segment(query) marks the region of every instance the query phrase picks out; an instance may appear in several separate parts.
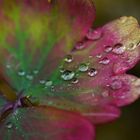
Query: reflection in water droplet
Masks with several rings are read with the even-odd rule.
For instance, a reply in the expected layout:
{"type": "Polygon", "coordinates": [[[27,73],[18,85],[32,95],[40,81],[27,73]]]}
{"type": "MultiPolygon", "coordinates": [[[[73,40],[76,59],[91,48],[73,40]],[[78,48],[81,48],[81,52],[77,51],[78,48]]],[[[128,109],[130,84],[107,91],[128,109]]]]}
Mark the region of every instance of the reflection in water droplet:
{"type": "Polygon", "coordinates": [[[100,61],[98,62],[101,64],[102,64],[106,65],[110,63],[110,60],[106,57],[104,58],[100,61]]]}
{"type": "Polygon", "coordinates": [[[7,122],[6,124],[6,128],[11,129],[13,126],[14,125],[10,122],[7,122]]]}
{"type": "Polygon", "coordinates": [[[90,68],[89,72],[88,70],[88,75],[91,77],[93,77],[97,75],[98,71],[96,69],[92,68],[90,68]]]}
{"type": "Polygon", "coordinates": [[[66,81],[69,80],[74,79],[72,78],[76,75],[75,74],[74,72],[69,70],[66,70],[62,73],[61,78],[66,81]]]}
{"type": "Polygon", "coordinates": [[[115,79],[117,80],[113,80],[111,84],[112,85],[110,85],[113,90],[117,90],[121,88],[122,88],[122,81],[115,79]]]}
{"type": "Polygon", "coordinates": [[[33,78],[33,75],[29,74],[25,76],[27,77],[26,78],[29,80],[33,80],[34,76],[33,78]]]}
{"type": "Polygon", "coordinates": [[[69,63],[73,61],[73,56],[71,55],[67,55],[64,60],[65,62],[69,63]]]}
{"type": "Polygon", "coordinates": [[[90,40],[97,40],[101,38],[102,34],[102,33],[101,29],[97,29],[97,30],[90,29],[87,34],[86,37],[90,40]]]}
{"type": "Polygon", "coordinates": [[[51,81],[46,81],[45,86],[47,87],[52,86],[53,82],[51,81]]]}
{"type": "Polygon", "coordinates": [[[76,44],[75,48],[78,50],[83,49],[85,46],[86,45],[82,42],[80,42],[76,44]]]}
{"type": "Polygon", "coordinates": [[[110,46],[105,46],[105,50],[104,51],[108,53],[108,52],[112,51],[112,47],[110,46]]]}
{"type": "Polygon", "coordinates": [[[78,68],[80,72],[86,72],[88,69],[89,68],[87,64],[86,63],[82,63],[78,66],[80,67],[78,68]]]}
{"type": "Polygon", "coordinates": [[[124,53],[126,48],[125,46],[124,46],[120,43],[119,43],[115,45],[112,51],[114,53],[120,55],[124,53]]]}
{"type": "Polygon", "coordinates": [[[21,70],[18,72],[19,77],[20,76],[24,76],[25,75],[25,71],[21,70]]]}
{"type": "Polygon", "coordinates": [[[71,83],[75,84],[79,82],[80,81],[76,78],[73,78],[71,83]]]}

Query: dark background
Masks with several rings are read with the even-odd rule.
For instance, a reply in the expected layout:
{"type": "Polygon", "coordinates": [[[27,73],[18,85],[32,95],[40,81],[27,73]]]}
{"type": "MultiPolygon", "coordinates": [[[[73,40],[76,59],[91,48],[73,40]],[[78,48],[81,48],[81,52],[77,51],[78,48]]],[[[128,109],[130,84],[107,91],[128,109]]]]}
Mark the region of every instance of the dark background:
{"type": "MultiPolygon", "coordinates": [[[[102,125],[97,127],[97,140],[140,140],[140,99],[134,103],[126,107],[123,107],[122,110],[122,114],[120,118],[116,121],[112,123],[102,125]]],[[[121,16],[134,16],[139,22],[140,24],[140,0],[94,0],[96,8],[96,20],[94,24],[94,26],[101,26],[108,22],[121,16]]],[[[137,66],[130,71],[127,72],[140,77],[140,62],[136,65],[137,66]]]]}

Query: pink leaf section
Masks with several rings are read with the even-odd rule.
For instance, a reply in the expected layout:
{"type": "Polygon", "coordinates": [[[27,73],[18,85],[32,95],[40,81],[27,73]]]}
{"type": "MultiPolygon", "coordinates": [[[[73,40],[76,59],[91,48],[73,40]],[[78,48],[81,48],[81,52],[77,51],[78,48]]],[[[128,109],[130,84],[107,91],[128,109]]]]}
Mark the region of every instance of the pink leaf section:
{"type": "Polygon", "coordinates": [[[109,120],[113,120],[119,117],[120,113],[117,107],[124,106],[129,104],[133,102],[138,98],[140,94],[139,90],[140,86],[139,78],[124,73],[130,69],[139,61],[140,57],[140,31],[138,23],[136,19],[132,17],[122,17],[118,19],[111,22],[100,28],[94,30],[87,34],[87,39],[84,40],[81,48],[79,48],[79,44],[75,46],[74,50],[68,54],[66,56],[63,60],[64,63],[60,66],[59,73],[56,79],[61,79],[61,81],[53,87],[52,93],[54,93],[52,97],[42,99],[42,103],[45,104],[50,101],[52,101],[51,105],[62,109],[74,111],[79,112],[84,115],[86,114],[87,117],[95,123],[99,123],[108,122],[109,120]],[[68,58],[72,58],[69,63],[68,58]]]}

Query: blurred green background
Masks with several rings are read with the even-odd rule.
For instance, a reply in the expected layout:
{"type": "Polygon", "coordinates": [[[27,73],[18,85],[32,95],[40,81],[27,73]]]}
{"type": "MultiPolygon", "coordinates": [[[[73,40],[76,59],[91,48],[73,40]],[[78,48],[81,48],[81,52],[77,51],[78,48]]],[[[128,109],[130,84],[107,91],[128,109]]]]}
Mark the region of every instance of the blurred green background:
{"type": "MultiPolygon", "coordinates": [[[[107,124],[102,125],[97,127],[97,140],[140,140],[140,99],[134,103],[122,109],[122,116],[117,121],[107,124]]],[[[121,16],[132,16],[136,17],[140,24],[140,0],[94,0],[96,8],[96,22],[95,20],[94,26],[101,26],[108,22],[121,16]]],[[[129,73],[137,76],[140,77],[140,61],[136,66],[135,68],[128,72],[129,73]]]]}

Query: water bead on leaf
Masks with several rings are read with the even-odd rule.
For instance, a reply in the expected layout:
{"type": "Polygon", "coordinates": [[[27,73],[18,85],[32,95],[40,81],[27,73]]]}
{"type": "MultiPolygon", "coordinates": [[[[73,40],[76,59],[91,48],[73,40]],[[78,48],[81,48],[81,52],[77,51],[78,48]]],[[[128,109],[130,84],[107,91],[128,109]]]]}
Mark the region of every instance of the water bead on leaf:
{"type": "Polygon", "coordinates": [[[110,59],[106,57],[99,61],[100,64],[106,65],[110,63],[110,59]]]}
{"type": "Polygon", "coordinates": [[[112,51],[113,48],[112,47],[107,45],[106,47],[105,45],[105,52],[108,53],[111,51],[112,51]]]}
{"type": "Polygon", "coordinates": [[[71,55],[67,55],[64,60],[65,62],[69,63],[73,61],[73,56],[71,55]]]}
{"type": "Polygon", "coordinates": [[[19,77],[20,76],[23,76],[27,73],[25,71],[21,70],[19,71],[18,72],[19,77]]]}
{"type": "Polygon", "coordinates": [[[75,74],[74,72],[69,70],[65,70],[62,74],[61,77],[63,80],[68,81],[74,78],[75,74]]]}
{"type": "Polygon", "coordinates": [[[88,75],[91,77],[93,77],[97,75],[98,71],[94,68],[90,68],[88,72],[88,75]]]}
{"type": "Polygon", "coordinates": [[[13,125],[12,122],[7,122],[5,125],[7,126],[4,126],[8,129],[12,129],[13,125]]]}
{"type": "Polygon", "coordinates": [[[124,53],[126,48],[125,47],[123,44],[119,43],[115,45],[112,51],[114,53],[120,55],[124,53]]]}
{"type": "Polygon", "coordinates": [[[86,72],[87,71],[89,67],[87,63],[81,63],[79,66],[78,70],[81,72],[86,72]]]}

